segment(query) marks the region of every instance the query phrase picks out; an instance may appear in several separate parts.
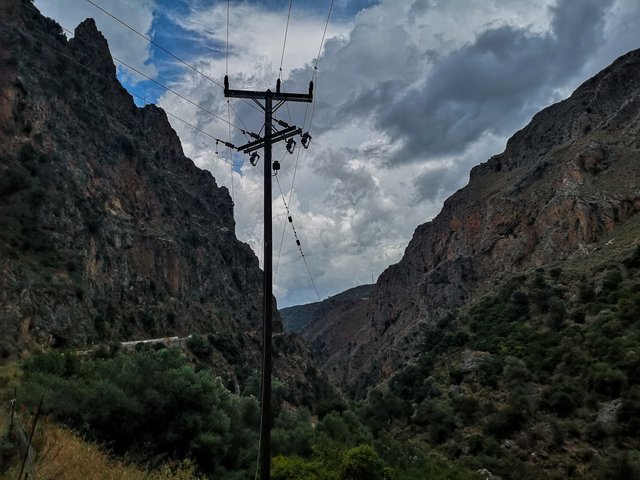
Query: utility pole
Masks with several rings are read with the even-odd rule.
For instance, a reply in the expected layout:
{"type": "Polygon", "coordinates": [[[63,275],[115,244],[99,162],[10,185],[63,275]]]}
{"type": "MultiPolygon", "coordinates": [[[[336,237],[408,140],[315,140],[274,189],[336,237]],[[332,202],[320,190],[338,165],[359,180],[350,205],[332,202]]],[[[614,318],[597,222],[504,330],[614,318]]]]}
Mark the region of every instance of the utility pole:
{"type": "Polygon", "coordinates": [[[272,291],[272,187],[271,171],[280,169],[279,162],[272,162],[272,145],[279,141],[288,139],[303,132],[300,128],[290,126],[283,122],[277,121],[284,129],[279,131],[275,130],[273,124],[273,114],[284,104],[288,101],[299,102],[313,102],[313,82],[309,82],[309,94],[281,93],[281,82],[278,78],[275,93],[269,89],[263,92],[246,90],[230,90],[228,76],[224,77],[224,91],[225,97],[250,99],[257,103],[264,112],[265,116],[264,125],[264,138],[257,137],[255,141],[236,148],[245,153],[250,153],[262,148],[264,149],[264,241],[263,245],[264,257],[263,292],[263,348],[261,390],[260,449],[259,455],[260,475],[261,480],[270,480],[271,442],[272,417],[271,404],[272,346],[272,312],[273,308],[272,291]],[[259,101],[263,100],[264,104],[259,101]]]}

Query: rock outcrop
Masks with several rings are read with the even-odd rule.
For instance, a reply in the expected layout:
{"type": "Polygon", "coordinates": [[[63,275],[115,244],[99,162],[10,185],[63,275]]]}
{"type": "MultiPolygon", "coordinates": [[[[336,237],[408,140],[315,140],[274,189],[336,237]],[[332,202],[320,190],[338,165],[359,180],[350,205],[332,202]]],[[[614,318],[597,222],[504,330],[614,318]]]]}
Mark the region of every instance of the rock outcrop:
{"type": "Polygon", "coordinates": [[[508,141],[505,151],[471,170],[469,184],[450,197],[437,217],[416,229],[401,261],[384,272],[377,283],[369,305],[368,320],[349,347],[342,350],[338,367],[345,371],[343,386],[356,395],[363,394],[368,386],[383,380],[414,358],[421,335],[445,316],[451,309],[461,305],[483,286],[489,286],[502,274],[539,267],[554,261],[587,254],[605,237],[640,212],[640,49],[624,55],[609,67],[579,87],[571,97],[538,113],[529,124],[508,141]]]}
{"type": "MultiPolygon", "coordinates": [[[[261,321],[262,276],[255,253],[236,238],[232,201],[226,187],[219,187],[210,173],[196,167],[183,153],[182,147],[163,110],[151,104],[139,109],[119,82],[107,42],[90,18],[79,25],[68,42],[58,24],[41,16],[29,0],[7,0],[0,5],[0,253],[0,357],[14,356],[39,347],[82,347],[92,343],[197,333],[231,332],[234,336],[246,331],[248,345],[259,348],[252,339],[261,321]]],[[[293,349],[302,357],[306,348],[296,339],[291,339],[293,349]]],[[[276,331],[282,331],[277,314],[276,331]]],[[[260,356],[247,352],[247,359],[260,356]]]]}

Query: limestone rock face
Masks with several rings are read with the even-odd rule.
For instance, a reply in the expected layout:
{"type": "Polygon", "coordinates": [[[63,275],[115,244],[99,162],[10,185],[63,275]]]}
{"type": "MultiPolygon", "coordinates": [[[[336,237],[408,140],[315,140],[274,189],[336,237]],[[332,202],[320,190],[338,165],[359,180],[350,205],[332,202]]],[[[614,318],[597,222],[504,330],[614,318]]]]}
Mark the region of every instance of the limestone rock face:
{"type": "Polygon", "coordinates": [[[97,342],[228,330],[235,333],[258,328],[261,320],[262,279],[255,254],[236,238],[232,201],[226,187],[219,187],[211,174],[196,167],[184,154],[179,140],[163,111],[152,104],[139,109],[118,81],[106,41],[90,18],[77,27],[74,38],[67,41],[57,23],[42,17],[28,1],[8,0],[0,3],[0,15],[10,23],[0,25],[0,355],[6,357],[40,346],[78,347],[97,342]]]}
{"type": "Polygon", "coordinates": [[[344,386],[355,395],[363,394],[367,386],[380,382],[414,358],[421,335],[446,315],[452,308],[460,306],[480,287],[489,286],[502,274],[541,266],[551,262],[589,253],[600,241],[640,211],[640,49],[625,55],[577,89],[571,97],[538,113],[529,124],[508,141],[505,151],[472,169],[469,183],[446,201],[439,215],[416,229],[401,261],[384,272],[377,283],[368,307],[368,321],[359,331],[349,349],[342,349],[339,368],[345,372],[344,386]]]}

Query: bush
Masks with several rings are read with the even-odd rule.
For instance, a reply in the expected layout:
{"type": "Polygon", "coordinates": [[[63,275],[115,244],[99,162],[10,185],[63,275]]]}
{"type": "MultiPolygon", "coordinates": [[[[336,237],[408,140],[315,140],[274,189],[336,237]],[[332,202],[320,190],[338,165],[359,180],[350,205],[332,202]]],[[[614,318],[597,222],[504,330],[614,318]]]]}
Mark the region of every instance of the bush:
{"type": "Polygon", "coordinates": [[[369,445],[365,444],[352,448],[345,453],[339,467],[339,478],[342,480],[383,480],[383,474],[384,464],[373,448],[369,445]]]}
{"type": "Polygon", "coordinates": [[[198,334],[190,335],[187,341],[187,346],[192,353],[199,359],[204,360],[209,359],[213,351],[213,348],[207,339],[198,334]]]}
{"type": "Polygon", "coordinates": [[[310,417],[309,412],[301,409],[293,412],[282,412],[276,420],[276,427],[272,432],[272,451],[274,455],[282,454],[285,455],[297,455],[303,457],[309,457],[312,453],[312,445],[314,433],[310,417]]]}
{"type": "Polygon", "coordinates": [[[526,420],[524,414],[518,409],[512,406],[508,406],[492,416],[485,428],[486,432],[499,439],[505,438],[509,436],[513,433],[521,429],[526,420]]]}
{"type": "Polygon", "coordinates": [[[320,473],[321,467],[316,463],[307,461],[297,457],[292,457],[276,456],[272,461],[271,479],[276,480],[320,480],[326,477],[320,473]]]}
{"type": "MultiPolygon", "coordinates": [[[[57,420],[76,428],[89,438],[108,443],[116,453],[138,453],[147,460],[153,457],[194,458],[203,470],[215,472],[221,461],[241,457],[230,451],[235,433],[244,429],[240,402],[234,397],[207,371],[194,372],[179,351],[167,348],[157,351],[151,350],[129,353],[119,353],[110,358],[87,358],[80,360],[72,354],[49,353],[35,356],[25,363],[26,382],[20,400],[33,405],[44,395],[45,399],[43,411],[57,420]]],[[[237,471],[249,465],[230,462],[237,471]]]]}
{"type": "Polygon", "coordinates": [[[427,431],[431,442],[437,444],[443,443],[448,437],[455,427],[455,420],[453,410],[447,404],[427,399],[420,403],[416,409],[416,412],[413,418],[413,423],[419,425],[426,426],[427,431]]]}
{"type": "Polygon", "coordinates": [[[476,418],[478,417],[479,413],[480,402],[477,398],[469,396],[461,396],[453,399],[453,408],[456,414],[459,415],[463,422],[468,425],[473,423],[476,418]]]}
{"type": "Polygon", "coordinates": [[[322,421],[318,424],[318,431],[325,434],[331,439],[345,445],[352,445],[364,442],[369,442],[373,438],[371,432],[363,425],[355,414],[352,411],[348,410],[341,413],[337,412],[333,412],[325,416],[322,421]]]}
{"type": "Polygon", "coordinates": [[[207,338],[210,344],[217,350],[232,364],[240,363],[240,361],[243,356],[243,340],[241,336],[237,336],[228,331],[220,331],[207,336],[207,338]]]}
{"type": "Polygon", "coordinates": [[[621,432],[632,437],[638,438],[640,435],[640,386],[635,386],[627,392],[627,393],[623,398],[622,404],[618,412],[617,417],[621,432]]]}
{"type": "Polygon", "coordinates": [[[589,385],[592,390],[600,394],[613,398],[617,398],[626,382],[626,377],[623,372],[613,367],[609,364],[604,362],[599,362],[593,365],[589,380],[589,385]]]}

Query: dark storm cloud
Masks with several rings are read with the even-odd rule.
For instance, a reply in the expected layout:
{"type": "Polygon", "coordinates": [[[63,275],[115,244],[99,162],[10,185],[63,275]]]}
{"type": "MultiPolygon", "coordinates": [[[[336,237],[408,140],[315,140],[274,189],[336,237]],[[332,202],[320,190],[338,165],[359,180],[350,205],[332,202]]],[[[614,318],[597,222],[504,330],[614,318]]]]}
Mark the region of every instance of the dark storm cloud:
{"type": "Polygon", "coordinates": [[[548,100],[549,92],[577,74],[602,42],[605,13],[612,2],[597,0],[563,0],[551,8],[552,18],[550,32],[536,33],[511,26],[502,26],[489,29],[478,35],[475,41],[441,58],[434,66],[428,78],[420,87],[410,90],[387,110],[379,109],[376,122],[378,128],[389,133],[392,137],[404,140],[404,147],[388,161],[388,165],[405,163],[435,156],[461,153],[485,132],[501,135],[514,131],[514,126],[520,126],[548,100]]]}
{"type": "Polygon", "coordinates": [[[450,166],[445,166],[431,169],[425,171],[413,180],[413,185],[416,191],[416,196],[415,201],[418,203],[425,200],[432,201],[436,200],[444,192],[449,192],[455,189],[461,183],[461,173],[459,168],[453,168],[450,166]]]}

